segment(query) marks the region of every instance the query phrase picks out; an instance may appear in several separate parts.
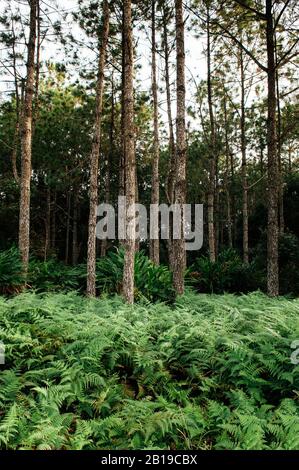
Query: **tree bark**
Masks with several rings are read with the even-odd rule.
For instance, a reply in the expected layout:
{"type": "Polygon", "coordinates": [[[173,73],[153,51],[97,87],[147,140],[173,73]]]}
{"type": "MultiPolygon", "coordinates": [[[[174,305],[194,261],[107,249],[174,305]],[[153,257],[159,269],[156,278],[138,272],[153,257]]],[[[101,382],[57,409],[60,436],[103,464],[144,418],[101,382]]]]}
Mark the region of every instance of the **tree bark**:
{"type": "Polygon", "coordinates": [[[12,50],[14,82],[15,87],[16,109],[16,120],[12,152],[12,165],[13,175],[15,180],[17,184],[20,184],[20,179],[18,171],[17,162],[17,158],[18,150],[20,135],[20,119],[21,107],[19,90],[18,79],[17,66],[17,62],[16,58],[17,56],[15,47],[16,45],[16,41],[13,14],[11,19],[12,25],[12,50]]]}
{"type": "Polygon", "coordinates": [[[16,183],[19,184],[20,180],[18,172],[17,163],[18,146],[20,130],[19,120],[19,116],[17,116],[17,120],[16,122],[14,136],[13,140],[12,155],[12,165],[13,175],[16,183]]]}
{"type": "Polygon", "coordinates": [[[46,208],[45,229],[45,237],[44,256],[44,261],[46,261],[48,257],[50,245],[50,239],[51,219],[51,193],[49,185],[47,188],[47,195],[46,202],[47,200],[46,208]]]}
{"type": "Polygon", "coordinates": [[[125,253],[123,279],[123,296],[128,303],[134,304],[134,269],[135,247],[135,234],[136,230],[135,223],[135,213],[134,209],[136,184],[135,175],[135,148],[134,115],[133,78],[133,45],[132,22],[132,9],[131,0],[124,0],[123,5],[123,37],[124,67],[123,110],[124,142],[125,176],[126,216],[125,220],[126,236],[124,245],[125,253]]]}
{"type": "Polygon", "coordinates": [[[104,83],[104,74],[106,59],[106,51],[108,42],[109,30],[109,20],[110,14],[108,1],[104,0],[103,7],[103,28],[99,51],[99,56],[98,73],[96,95],[96,99],[95,122],[94,127],[92,148],[90,160],[90,206],[88,232],[87,261],[87,295],[93,297],[96,295],[96,228],[97,216],[98,194],[98,183],[99,161],[100,149],[101,129],[104,83]]]}
{"type": "Polygon", "coordinates": [[[215,125],[213,107],[212,85],[211,74],[211,45],[210,22],[210,16],[209,5],[207,8],[207,80],[208,102],[210,125],[210,137],[209,160],[209,178],[208,201],[208,230],[209,252],[210,261],[215,262],[216,258],[215,235],[215,225],[214,216],[215,202],[214,204],[215,196],[215,177],[216,167],[215,163],[216,141],[215,125]]]}
{"type": "Polygon", "coordinates": [[[53,194],[52,209],[52,223],[51,232],[52,230],[51,239],[51,247],[54,252],[56,248],[56,210],[57,210],[56,206],[57,198],[57,193],[55,189],[53,194]]]}
{"type": "Polygon", "coordinates": [[[71,194],[70,190],[68,190],[67,195],[67,214],[66,233],[66,240],[65,259],[65,264],[68,264],[69,260],[69,249],[70,243],[69,245],[70,239],[70,229],[71,209],[71,194]]]}
{"type": "Polygon", "coordinates": [[[246,120],[245,109],[245,75],[243,55],[243,51],[240,47],[240,70],[241,92],[241,115],[240,119],[241,137],[242,170],[242,184],[243,198],[242,205],[243,227],[243,262],[247,265],[249,262],[249,249],[248,222],[248,193],[247,170],[246,143],[246,125],[245,118],[246,120]]]}
{"type": "Polygon", "coordinates": [[[30,232],[30,194],[31,172],[32,142],[32,107],[34,91],[34,78],[35,66],[34,62],[36,39],[37,0],[30,0],[30,29],[28,47],[27,70],[27,76],[25,88],[24,104],[22,108],[21,137],[21,155],[22,159],[21,170],[20,212],[19,215],[19,248],[22,260],[24,273],[27,273],[29,260],[30,232]]]}
{"type": "Polygon", "coordinates": [[[186,201],[186,150],[185,99],[186,92],[185,87],[185,44],[184,31],[183,4],[182,0],[175,0],[176,26],[176,53],[177,75],[177,112],[176,129],[177,135],[176,158],[176,169],[175,196],[175,204],[180,205],[181,217],[181,229],[180,238],[173,240],[174,259],[173,260],[173,283],[175,291],[179,295],[184,294],[184,272],[186,264],[184,229],[185,229],[184,209],[183,207],[186,201]]]}
{"type": "MultiPolygon", "coordinates": [[[[173,121],[172,115],[171,98],[170,77],[169,70],[170,55],[168,39],[168,26],[169,16],[164,5],[163,10],[163,43],[165,66],[165,82],[166,90],[167,112],[169,132],[169,156],[168,175],[166,179],[166,196],[169,204],[174,204],[174,191],[176,168],[176,152],[173,121]]],[[[173,251],[172,228],[172,224],[170,219],[170,234],[169,239],[167,242],[169,265],[173,271],[173,251]]]]}
{"type": "Polygon", "coordinates": [[[223,104],[224,110],[224,115],[225,137],[225,171],[224,180],[226,200],[227,218],[227,231],[229,249],[233,247],[232,227],[231,206],[231,199],[229,183],[229,179],[230,157],[230,152],[228,134],[228,122],[227,113],[226,94],[224,94],[224,100],[223,104]]]}
{"type": "MultiPolygon", "coordinates": [[[[124,124],[124,118],[125,106],[124,102],[125,80],[125,53],[124,46],[122,46],[122,61],[121,84],[121,140],[121,148],[119,164],[119,195],[124,197],[125,193],[125,152],[124,131],[125,131],[124,124]]],[[[122,5],[122,45],[124,45],[124,28],[125,30],[124,23],[124,2],[122,5]]],[[[123,244],[125,240],[120,240],[120,243],[123,244]]]]}
{"type": "Polygon", "coordinates": [[[72,263],[74,266],[77,265],[79,257],[78,236],[78,225],[79,205],[79,201],[78,192],[74,191],[73,204],[73,216],[72,237],[72,263]]]}
{"type": "MultiPolygon", "coordinates": [[[[114,153],[114,139],[115,117],[115,101],[114,82],[114,78],[113,71],[112,69],[111,86],[111,114],[110,119],[109,142],[109,151],[107,157],[106,165],[105,186],[105,203],[108,204],[110,203],[110,189],[111,165],[114,153]]],[[[108,241],[106,237],[102,242],[101,247],[101,251],[100,253],[101,257],[105,257],[107,251],[108,241]]]]}
{"type": "Polygon", "coordinates": [[[279,183],[279,233],[282,234],[284,233],[284,189],[282,169],[282,162],[281,149],[282,145],[281,124],[281,111],[280,100],[279,77],[278,65],[277,50],[276,35],[274,32],[275,57],[276,68],[275,75],[276,85],[277,107],[277,157],[278,161],[279,183]]]}
{"type": "Polygon", "coordinates": [[[268,110],[267,133],[268,161],[268,219],[267,242],[267,291],[270,296],[277,296],[279,292],[278,250],[278,206],[279,180],[277,156],[276,115],[276,92],[275,69],[275,54],[274,33],[272,9],[272,0],[266,0],[266,26],[267,48],[267,59],[268,65],[267,69],[268,89],[268,110]]]}
{"type": "MultiPolygon", "coordinates": [[[[152,75],[152,84],[153,106],[154,139],[153,147],[152,172],[151,203],[156,205],[158,208],[160,195],[159,194],[159,163],[160,155],[159,128],[158,105],[157,71],[156,62],[156,20],[155,16],[156,12],[156,1],[152,0],[152,75]]],[[[150,259],[157,265],[159,265],[160,257],[159,251],[160,249],[159,239],[150,240],[150,259]]]]}

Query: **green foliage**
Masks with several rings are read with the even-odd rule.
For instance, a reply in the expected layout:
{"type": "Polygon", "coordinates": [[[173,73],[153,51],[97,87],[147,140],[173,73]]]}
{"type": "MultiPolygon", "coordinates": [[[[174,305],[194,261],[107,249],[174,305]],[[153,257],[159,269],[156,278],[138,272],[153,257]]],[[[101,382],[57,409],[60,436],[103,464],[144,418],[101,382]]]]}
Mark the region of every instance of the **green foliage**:
{"type": "MultiPolygon", "coordinates": [[[[31,288],[38,292],[51,292],[76,290],[84,293],[86,286],[86,265],[68,266],[54,258],[44,261],[34,259],[30,261],[27,284],[31,288]]],[[[167,266],[155,266],[143,252],[137,252],[135,258],[135,300],[157,301],[171,303],[175,300],[175,294],[172,285],[172,276],[167,266]]],[[[116,251],[110,251],[106,257],[98,259],[96,269],[98,294],[113,294],[121,292],[124,260],[124,251],[121,249],[116,251]]],[[[17,288],[24,282],[22,274],[22,267],[18,252],[13,248],[4,252],[0,252],[0,288],[2,292],[11,293],[18,292],[17,288]]]]}
{"type": "Polygon", "coordinates": [[[129,306],[119,298],[87,299],[74,293],[47,294],[25,293],[7,300],[0,298],[0,337],[6,347],[6,362],[0,373],[0,448],[5,449],[288,449],[299,449],[299,414],[298,397],[299,367],[292,364],[290,358],[292,341],[299,338],[299,300],[271,299],[261,294],[236,297],[232,295],[217,296],[201,295],[190,292],[178,300],[174,308],[161,304],[129,306]]]}
{"type": "Polygon", "coordinates": [[[283,294],[288,294],[299,295],[299,273],[298,269],[299,263],[299,241],[298,237],[290,233],[286,233],[280,236],[279,245],[279,258],[280,280],[280,292],[283,294]]]}
{"type": "Polygon", "coordinates": [[[24,282],[24,277],[23,273],[22,264],[19,252],[15,246],[5,251],[0,252],[0,293],[5,294],[12,294],[20,291],[24,282]]]}
{"type": "MultiPolygon", "coordinates": [[[[175,296],[172,284],[172,277],[169,269],[165,266],[157,266],[151,262],[149,258],[142,252],[136,252],[135,259],[135,296],[136,300],[143,298],[153,302],[159,301],[170,302],[174,301],[175,296]]],[[[100,258],[97,262],[97,286],[100,292],[121,293],[123,275],[124,257],[124,250],[120,249],[116,251],[110,251],[105,258],[100,258]]]]}
{"type": "MultiPolygon", "coordinates": [[[[299,261],[299,238],[294,234],[290,232],[286,232],[280,235],[279,240],[279,273],[280,295],[288,295],[299,296],[299,273],[298,269],[299,261]]],[[[257,268],[257,272],[266,271],[267,243],[267,236],[266,232],[263,232],[260,238],[260,240],[254,251],[254,263],[257,268]]]]}
{"type": "Polygon", "coordinates": [[[195,288],[201,292],[218,293],[230,292],[237,293],[245,293],[263,288],[265,283],[264,274],[257,266],[255,261],[247,265],[243,263],[237,252],[231,249],[227,249],[220,253],[216,261],[212,263],[207,255],[197,259],[191,268],[189,269],[187,278],[195,288]]]}
{"type": "Polygon", "coordinates": [[[33,260],[30,262],[29,273],[29,285],[36,290],[42,292],[57,291],[62,290],[66,291],[71,290],[79,290],[82,285],[82,277],[86,269],[85,266],[80,265],[73,267],[68,266],[53,258],[46,261],[33,260]]]}

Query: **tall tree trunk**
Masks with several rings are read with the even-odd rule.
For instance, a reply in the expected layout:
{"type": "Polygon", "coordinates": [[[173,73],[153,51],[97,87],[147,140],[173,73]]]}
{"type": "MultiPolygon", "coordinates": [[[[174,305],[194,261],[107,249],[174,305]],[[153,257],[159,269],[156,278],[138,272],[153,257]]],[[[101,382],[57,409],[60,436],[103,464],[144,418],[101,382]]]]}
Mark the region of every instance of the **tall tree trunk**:
{"type": "MultiPolygon", "coordinates": [[[[114,139],[115,117],[115,103],[114,80],[114,75],[112,69],[111,86],[111,114],[110,119],[109,142],[109,152],[107,158],[106,166],[105,185],[105,203],[108,204],[110,203],[110,185],[111,169],[111,165],[114,153],[114,139]]],[[[102,240],[101,249],[101,257],[105,257],[106,255],[108,245],[108,241],[106,238],[102,240]]]]}
{"type": "Polygon", "coordinates": [[[72,263],[74,266],[77,265],[79,257],[78,236],[78,227],[79,205],[79,199],[78,192],[76,191],[74,192],[73,201],[73,216],[72,237],[72,263]]]}
{"type": "Polygon", "coordinates": [[[224,180],[226,200],[227,220],[227,229],[228,243],[230,249],[233,245],[232,230],[231,204],[230,188],[229,184],[230,152],[228,134],[228,122],[227,113],[226,94],[224,94],[224,100],[223,104],[224,110],[224,115],[225,137],[225,171],[224,180]]]}
{"type": "Polygon", "coordinates": [[[106,54],[109,32],[109,18],[110,14],[108,1],[104,0],[103,7],[103,29],[99,51],[98,77],[97,82],[95,119],[92,148],[90,160],[90,206],[88,232],[87,261],[87,296],[96,296],[96,226],[97,216],[98,194],[98,182],[99,160],[100,149],[101,127],[104,83],[104,72],[106,60],[106,54]]]}
{"type": "Polygon", "coordinates": [[[131,0],[124,0],[123,5],[123,35],[124,69],[123,108],[124,142],[125,170],[125,182],[126,212],[125,225],[126,231],[124,268],[123,277],[123,296],[128,303],[134,303],[134,268],[135,246],[135,210],[134,212],[136,183],[135,176],[135,142],[134,119],[133,71],[133,45],[132,22],[132,9],[131,0]]]}
{"type": "Polygon", "coordinates": [[[11,19],[12,29],[12,51],[14,83],[15,87],[16,109],[16,120],[12,152],[12,165],[13,175],[16,182],[18,185],[20,182],[18,171],[17,162],[17,157],[20,135],[20,121],[21,105],[20,98],[18,81],[17,64],[16,41],[14,26],[13,14],[11,19]]]}
{"type": "Polygon", "coordinates": [[[71,210],[71,194],[70,190],[68,190],[67,195],[67,214],[66,233],[66,238],[65,247],[66,245],[65,252],[65,263],[68,264],[69,260],[69,249],[70,243],[69,245],[70,239],[70,230],[71,210]]]}
{"type": "Polygon", "coordinates": [[[185,87],[185,47],[183,9],[183,4],[182,0],[175,0],[176,26],[176,44],[177,66],[177,114],[176,127],[177,135],[176,158],[177,165],[176,165],[175,200],[175,204],[180,205],[181,217],[181,228],[180,239],[173,240],[174,257],[173,262],[173,283],[175,291],[179,295],[184,294],[184,272],[186,263],[185,244],[184,231],[185,227],[184,210],[183,206],[186,201],[186,150],[185,99],[186,92],[185,87]]]}
{"type": "MultiPolygon", "coordinates": [[[[169,134],[169,156],[168,175],[166,181],[166,196],[169,204],[174,204],[174,191],[176,168],[176,153],[173,121],[172,114],[171,99],[170,76],[169,71],[170,63],[170,56],[168,38],[168,26],[169,16],[164,5],[163,10],[163,43],[165,66],[165,83],[166,89],[167,111],[169,134]]],[[[172,228],[172,223],[170,223],[170,234],[169,239],[167,242],[169,264],[172,270],[173,268],[173,251],[172,228]]]]}
{"type": "Polygon", "coordinates": [[[208,101],[210,124],[209,168],[209,178],[208,201],[208,230],[209,252],[210,261],[215,262],[216,258],[215,235],[214,209],[215,189],[215,178],[216,166],[215,162],[216,142],[216,137],[214,116],[213,107],[212,85],[211,72],[211,45],[210,22],[210,11],[208,5],[207,10],[207,81],[208,101]]]}
{"type": "Polygon", "coordinates": [[[274,29],[272,11],[272,0],[266,0],[266,25],[267,47],[267,59],[268,65],[267,69],[268,81],[268,111],[267,134],[268,158],[268,219],[267,242],[267,291],[270,296],[277,296],[279,292],[278,250],[278,205],[279,183],[279,178],[277,157],[276,114],[276,92],[275,69],[275,56],[274,29]]]}
{"type": "Polygon", "coordinates": [[[20,180],[18,172],[17,163],[18,145],[19,141],[20,129],[19,120],[19,116],[17,116],[17,119],[15,127],[13,142],[12,153],[12,165],[13,175],[16,183],[19,184],[20,180]]]}
{"type": "MultiPolygon", "coordinates": [[[[124,122],[125,106],[124,102],[125,84],[125,51],[123,46],[122,48],[122,60],[121,83],[121,140],[121,148],[119,164],[119,195],[124,197],[125,193],[125,141],[124,137],[125,127],[124,122]]],[[[122,3],[122,43],[124,46],[124,28],[125,30],[124,23],[124,3],[122,3]]],[[[120,243],[123,244],[125,240],[120,240],[120,243]]]]}
{"type": "Polygon", "coordinates": [[[241,117],[240,121],[241,133],[241,143],[242,165],[242,185],[243,197],[242,206],[243,228],[243,261],[246,265],[249,263],[248,224],[248,194],[247,171],[246,142],[246,125],[245,118],[246,120],[245,109],[245,72],[244,68],[243,51],[240,47],[240,69],[241,91],[241,117]]]}
{"type": "Polygon", "coordinates": [[[53,251],[56,249],[56,210],[57,210],[56,206],[57,198],[57,193],[55,189],[53,194],[52,209],[52,223],[51,232],[52,230],[51,239],[51,247],[53,251]]]}
{"type": "Polygon", "coordinates": [[[215,193],[214,204],[215,224],[214,222],[215,230],[215,256],[217,259],[217,257],[219,253],[219,246],[220,224],[220,195],[219,174],[219,156],[217,152],[215,159],[215,193]]]}
{"type": "Polygon", "coordinates": [[[235,184],[235,171],[234,156],[232,151],[230,151],[230,163],[231,183],[231,211],[232,227],[232,231],[233,245],[237,244],[236,243],[237,230],[236,227],[236,218],[237,220],[236,213],[236,205],[235,184]]]}
{"type": "Polygon", "coordinates": [[[37,3],[37,32],[36,56],[35,63],[35,88],[33,108],[32,129],[32,135],[34,135],[39,112],[39,92],[40,70],[40,64],[41,42],[41,28],[40,5],[40,0],[38,0],[37,3]]]}
{"type": "Polygon", "coordinates": [[[277,157],[278,161],[279,183],[279,196],[278,194],[279,202],[279,233],[282,234],[284,233],[284,188],[284,184],[282,170],[282,163],[281,148],[282,144],[281,127],[281,111],[280,100],[279,77],[279,73],[277,65],[278,65],[277,50],[276,34],[274,32],[275,57],[276,70],[275,73],[276,86],[277,106],[277,157]]]}
{"type": "MultiPolygon", "coordinates": [[[[159,194],[159,160],[160,156],[159,139],[158,95],[157,79],[156,56],[156,20],[155,15],[156,11],[156,1],[152,0],[152,83],[153,105],[154,138],[153,148],[152,171],[151,203],[155,205],[158,209],[160,195],[159,194]]],[[[150,240],[150,259],[157,265],[159,265],[160,258],[159,251],[159,239],[150,240]]]]}
{"type": "Polygon", "coordinates": [[[46,202],[47,200],[46,208],[45,229],[45,237],[44,256],[44,261],[46,261],[48,257],[50,245],[50,239],[51,219],[51,193],[49,185],[47,188],[47,193],[46,202]]]}
{"type": "Polygon", "coordinates": [[[36,39],[37,0],[30,0],[30,29],[28,47],[27,70],[27,77],[26,81],[24,103],[22,109],[21,136],[21,155],[22,159],[21,172],[20,210],[19,219],[19,248],[23,264],[24,273],[27,273],[28,269],[29,256],[30,236],[30,194],[31,172],[32,142],[32,107],[34,91],[34,76],[35,66],[34,62],[36,39]]]}
{"type": "MultiPolygon", "coordinates": [[[[139,190],[138,177],[137,164],[135,164],[135,203],[138,204],[139,202],[139,190]]],[[[139,252],[140,250],[140,237],[136,232],[135,245],[135,252],[139,252]]],[[[136,156],[136,139],[134,139],[134,152],[136,156]]],[[[137,132],[137,131],[135,128],[135,136],[137,132]]]]}

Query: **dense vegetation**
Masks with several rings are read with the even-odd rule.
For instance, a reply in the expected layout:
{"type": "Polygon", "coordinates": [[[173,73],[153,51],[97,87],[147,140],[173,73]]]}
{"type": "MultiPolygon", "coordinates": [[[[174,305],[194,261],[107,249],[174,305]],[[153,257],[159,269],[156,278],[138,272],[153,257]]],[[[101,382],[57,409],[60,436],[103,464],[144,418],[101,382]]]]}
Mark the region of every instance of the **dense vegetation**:
{"type": "Polygon", "coordinates": [[[299,409],[298,402],[299,368],[290,362],[291,341],[299,337],[299,300],[270,299],[259,293],[239,297],[198,295],[190,292],[180,299],[173,308],[161,304],[151,305],[144,303],[134,307],[124,304],[120,298],[86,299],[75,294],[44,294],[26,293],[9,300],[0,300],[0,333],[6,345],[6,366],[0,377],[0,440],[2,449],[273,449],[299,449],[299,409]]]}
{"type": "MultiPolygon", "coordinates": [[[[299,257],[298,206],[299,183],[298,172],[298,89],[297,85],[298,47],[296,26],[299,12],[297,0],[230,0],[226,2],[215,0],[147,0],[143,2],[98,0],[28,0],[4,0],[0,10],[1,75],[0,127],[0,251],[18,244],[25,272],[31,257],[51,263],[39,267],[43,280],[52,265],[52,258],[73,266],[86,264],[86,294],[94,296],[102,286],[96,285],[95,273],[97,259],[123,244],[117,238],[95,242],[96,206],[104,201],[116,207],[120,194],[149,208],[149,203],[171,204],[175,202],[204,205],[202,253],[188,252],[187,267],[200,275],[195,286],[199,291],[252,291],[258,288],[272,295],[298,294],[298,276],[296,267],[299,257]],[[225,259],[227,250],[234,251],[238,260],[229,258],[229,270],[235,265],[234,274],[228,271],[225,259]]],[[[122,275],[118,272],[116,290],[132,303],[140,286],[133,286],[134,251],[141,248],[155,264],[164,263],[173,273],[173,289],[180,295],[184,289],[184,243],[178,244],[170,240],[147,241],[124,246],[126,254],[122,275]]]]}
{"type": "Polygon", "coordinates": [[[171,450],[299,449],[299,320],[299,180],[298,33],[299,3],[295,0],[51,0],[1,0],[0,11],[0,450],[164,449],[171,450]]]}

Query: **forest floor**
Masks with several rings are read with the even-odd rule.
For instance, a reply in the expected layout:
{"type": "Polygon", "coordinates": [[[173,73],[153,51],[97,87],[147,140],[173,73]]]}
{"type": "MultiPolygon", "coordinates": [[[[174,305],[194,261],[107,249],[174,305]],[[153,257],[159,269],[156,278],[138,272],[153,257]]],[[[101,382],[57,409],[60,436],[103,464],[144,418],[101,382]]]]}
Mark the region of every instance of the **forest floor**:
{"type": "Polygon", "coordinates": [[[125,304],[119,297],[96,299],[88,299],[71,292],[66,294],[45,294],[25,293],[10,299],[0,298],[0,338],[5,347],[5,362],[0,368],[0,448],[12,449],[299,449],[299,405],[298,400],[299,356],[291,343],[299,338],[299,300],[271,299],[259,293],[241,296],[227,295],[206,295],[189,292],[172,307],[161,304],[140,303],[133,307],[125,304]]]}

